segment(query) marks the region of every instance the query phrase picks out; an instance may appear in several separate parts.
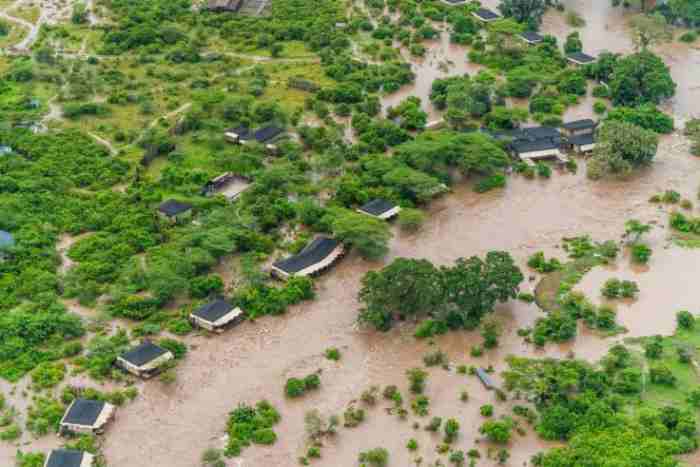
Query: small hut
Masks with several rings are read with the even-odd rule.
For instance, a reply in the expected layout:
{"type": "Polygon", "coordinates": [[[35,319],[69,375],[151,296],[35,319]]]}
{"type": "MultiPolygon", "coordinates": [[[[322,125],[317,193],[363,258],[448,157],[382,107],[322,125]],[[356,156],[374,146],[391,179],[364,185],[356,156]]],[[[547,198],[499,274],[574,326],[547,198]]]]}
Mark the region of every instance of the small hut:
{"type": "Polygon", "coordinates": [[[474,16],[474,17],[483,22],[487,23],[495,21],[500,20],[502,17],[493,11],[485,8],[480,8],[471,14],[474,16]]]}
{"type": "Polygon", "coordinates": [[[239,11],[243,3],[243,0],[209,0],[207,6],[207,10],[215,12],[222,12],[235,13],[239,11]]]}
{"type": "Polygon", "coordinates": [[[221,194],[229,201],[234,201],[246,190],[250,187],[251,181],[249,178],[231,173],[232,172],[227,172],[207,182],[202,190],[202,195],[209,197],[221,194]]]}
{"type": "Polygon", "coordinates": [[[562,124],[561,127],[564,133],[568,137],[572,137],[578,135],[588,134],[592,134],[595,130],[599,123],[591,119],[581,119],[562,124]]]}
{"type": "Polygon", "coordinates": [[[567,54],[567,60],[572,63],[579,66],[583,65],[587,65],[595,62],[596,58],[590,55],[586,54],[582,52],[575,52],[567,54]]]}
{"type": "Polygon", "coordinates": [[[491,390],[497,388],[492,379],[485,369],[481,368],[476,368],[476,374],[479,379],[487,390],[491,390]]]}
{"type": "Polygon", "coordinates": [[[577,153],[582,154],[589,154],[593,152],[596,146],[596,142],[594,133],[584,133],[568,138],[568,142],[573,150],[577,153]]]}
{"type": "Polygon", "coordinates": [[[227,141],[234,144],[243,144],[251,139],[251,133],[249,128],[245,126],[240,126],[225,130],[224,136],[227,141]]]}
{"type": "Polygon", "coordinates": [[[170,222],[175,223],[191,218],[192,212],[192,204],[172,199],[170,199],[159,205],[158,209],[159,215],[170,222]]]}
{"type": "Polygon", "coordinates": [[[99,434],[103,433],[106,425],[113,417],[115,412],[115,406],[106,402],[86,399],[75,399],[69,406],[60,423],[60,427],[61,433],[76,433],[99,434]]]}
{"type": "Polygon", "coordinates": [[[156,345],[149,341],[144,341],[143,343],[125,353],[117,358],[117,365],[126,371],[140,377],[147,378],[157,374],[162,365],[174,358],[174,356],[171,352],[156,345]]]}
{"type": "Polygon", "coordinates": [[[190,318],[194,324],[209,331],[216,332],[222,332],[225,327],[235,325],[243,321],[245,316],[243,311],[238,307],[234,307],[223,299],[218,299],[204,305],[190,314],[190,318]]]}
{"type": "Polygon", "coordinates": [[[54,449],[49,454],[44,464],[44,467],[93,467],[94,463],[94,456],[87,452],[75,450],[63,449],[54,449]]]}
{"type": "Polygon", "coordinates": [[[359,208],[358,207],[358,212],[365,214],[384,220],[390,219],[398,215],[401,210],[401,207],[385,199],[373,199],[359,208]]]}
{"type": "Polygon", "coordinates": [[[300,253],[280,261],[275,262],[272,267],[273,274],[280,278],[285,280],[292,276],[310,276],[318,274],[331,266],[344,255],[345,251],[343,244],[335,239],[323,236],[319,236],[306,246],[300,253]]]}
{"type": "Polygon", "coordinates": [[[284,129],[273,125],[268,125],[257,130],[254,134],[254,139],[258,142],[264,144],[271,143],[284,133],[284,129]]]}
{"type": "Polygon", "coordinates": [[[527,31],[520,34],[519,37],[529,45],[536,45],[541,43],[544,41],[544,37],[536,32],[532,31],[527,31]]]}

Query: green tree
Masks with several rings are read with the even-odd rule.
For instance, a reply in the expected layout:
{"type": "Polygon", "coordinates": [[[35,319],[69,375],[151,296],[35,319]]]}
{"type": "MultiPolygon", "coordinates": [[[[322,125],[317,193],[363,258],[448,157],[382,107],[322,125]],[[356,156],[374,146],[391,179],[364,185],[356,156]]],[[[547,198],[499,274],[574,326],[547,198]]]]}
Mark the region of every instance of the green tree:
{"type": "Polygon", "coordinates": [[[484,316],[492,311],[497,302],[504,302],[517,296],[520,284],[525,278],[509,253],[494,251],[487,253],[485,260],[475,257],[458,259],[454,267],[441,269],[442,285],[445,295],[444,307],[438,312],[451,328],[461,327],[472,329],[478,326],[484,316]]]}
{"type": "Polygon", "coordinates": [[[392,325],[395,316],[409,317],[418,317],[432,311],[442,301],[442,292],[439,279],[439,271],[429,261],[425,260],[398,258],[380,271],[370,271],[363,278],[359,298],[363,304],[363,308],[360,313],[360,321],[370,324],[381,330],[388,330],[392,325]]]}
{"type": "Polygon", "coordinates": [[[498,7],[502,14],[507,17],[512,17],[517,21],[521,23],[526,23],[535,29],[540,25],[547,6],[545,0],[502,0],[498,7]]]}
{"type": "Polygon", "coordinates": [[[331,214],[331,218],[329,223],[332,231],[335,237],[343,242],[356,248],[361,255],[368,259],[378,259],[384,256],[388,251],[388,243],[392,235],[386,222],[372,217],[344,209],[337,209],[331,214]]]}
{"type": "Polygon", "coordinates": [[[599,178],[609,174],[624,176],[628,174],[635,168],[650,164],[656,155],[658,143],[658,137],[653,131],[647,130],[626,122],[612,121],[606,123],[598,130],[598,141],[588,167],[588,174],[591,179],[599,178]]]}
{"type": "Polygon", "coordinates": [[[673,32],[672,28],[668,23],[665,17],[659,13],[649,15],[640,15],[636,16],[631,20],[631,24],[634,35],[633,38],[636,46],[640,49],[645,50],[651,47],[662,43],[671,41],[673,37],[673,32]]]}
{"type": "Polygon", "coordinates": [[[637,53],[626,56],[618,60],[614,66],[609,85],[614,104],[633,107],[641,104],[650,103],[657,104],[675,95],[676,85],[672,78],[668,67],[662,59],[648,50],[643,50],[637,53]]]}

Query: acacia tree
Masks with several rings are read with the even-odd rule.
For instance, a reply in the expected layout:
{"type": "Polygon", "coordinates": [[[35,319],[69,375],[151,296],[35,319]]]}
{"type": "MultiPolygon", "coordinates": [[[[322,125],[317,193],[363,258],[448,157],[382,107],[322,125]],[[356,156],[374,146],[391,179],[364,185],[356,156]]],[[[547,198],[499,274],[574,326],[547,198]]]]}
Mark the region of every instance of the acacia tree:
{"type": "Polygon", "coordinates": [[[592,179],[597,179],[609,174],[613,174],[623,176],[628,174],[635,168],[651,163],[656,154],[658,145],[658,136],[652,131],[641,128],[633,124],[621,121],[610,121],[605,123],[598,133],[598,141],[588,165],[588,176],[592,179]]]}
{"type": "Polygon", "coordinates": [[[668,67],[660,57],[647,50],[643,50],[637,53],[619,59],[614,66],[610,83],[611,94],[615,105],[631,107],[647,103],[652,103],[656,104],[675,95],[676,85],[672,78],[668,67]]]}
{"type": "Polygon", "coordinates": [[[633,33],[633,39],[638,49],[645,50],[654,45],[657,45],[672,40],[673,36],[673,32],[671,27],[667,22],[666,18],[659,13],[652,15],[640,15],[633,18],[631,22],[633,33]]]}
{"type": "Polygon", "coordinates": [[[443,267],[441,271],[442,287],[445,293],[444,304],[439,316],[452,328],[462,327],[472,329],[479,325],[483,316],[492,311],[497,302],[504,302],[511,298],[515,298],[519,290],[519,285],[524,277],[508,252],[488,252],[485,261],[475,256],[467,259],[462,258],[458,259],[454,267],[450,268],[443,267]]]}
{"type": "Polygon", "coordinates": [[[425,260],[398,258],[380,271],[370,271],[363,278],[359,298],[364,305],[360,313],[360,321],[371,325],[380,330],[388,330],[391,326],[396,315],[408,318],[425,315],[441,302],[442,296],[441,285],[439,279],[439,271],[429,261],[425,260]]]}
{"type": "Polygon", "coordinates": [[[526,23],[535,29],[541,24],[543,16],[546,10],[548,1],[542,0],[502,0],[498,7],[502,14],[507,17],[512,17],[517,21],[521,23],[526,23]]]}
{"type": "Polygon", "coordinates": [[[355,247],[362,256],[368,259],[377,259],[383,257],[388,251],[388,242],[392,235],[386,222],[380,220],[372,217],[350,211],[346,209],[337,209],[332,212],[327,220],[335,237],[342,241],[355,247]]]}

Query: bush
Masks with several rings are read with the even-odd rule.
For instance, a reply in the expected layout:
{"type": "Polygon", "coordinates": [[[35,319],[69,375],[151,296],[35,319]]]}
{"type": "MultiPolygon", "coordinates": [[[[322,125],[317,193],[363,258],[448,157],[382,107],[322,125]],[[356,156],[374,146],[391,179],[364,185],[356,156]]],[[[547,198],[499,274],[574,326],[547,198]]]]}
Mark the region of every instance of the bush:
{"type": "Polygon", "coordinates": [[[355,427],[361,424],[365,419],[365,412],[363,409],[350,406],[345,411],[343,415],[344,421],[344,427],[349,428],[355,427]]]}
{"type": "Polygon", "coordinates": [[[444,440],[447,443],[452,443],[457,437],[459,433],[460,426],[458,421],[454,419],[448,419],[444,426],[444,431],[445,435],[444,440]]]}
{"type": "Polygon", "coordinates": [[[428,374],[423,370],[419,368],[414,368],[406,371],[406,373],[410,383],[409,388],[410,391],[415,394],[422,394],[425,388],[425,383],[427,379],[428,374]]]}
{"type": "Polygon", "coordinates": [[[440,350],[436,350],[423,356],[423,360],[425,365],[429,367],[447,364],[448,360],[447,354],[440,350]]]}
{"type": "Polygon", "coordinates": [[[691,43],[696,41],[698,37],[698,34],[694,31],[688,31],[684,33],[679,37],[680,42],[681,41],[687,43],[691,43]]]}
{"type": "Polygon", "coordinates": [[[388,464],[389,456],[389,452],[384,448],[375,448],[370,450],[360,453],[359,458],[359,462],[368,464],[373,467],[386,467],[388,464]]]}
{"type": "Polygon", "coordinates": [[[667,386],[675,386],[676,382],[676,378],[668,367],[664,365],[660,365],[655,367],[651,367],[649,371],[649,375],[651,383],[667,386]]]}
{"type": "Polygon", "coordinates": [[[293,377],[287,380],[285,386],[285,393],[288,397],[293,398],[300,397],[308,391],[318,389],[321,384],[319,374],[313,373],[301,379],[293,377]]]}
{"type": "Polygon", "coordinates": [[[695,317],[689,311],[683,310],[677,313],[676,316],[677,325],[679,329],[684,329],[689,330],[695,328],[695,317]]]}
{"type": "Polygon", "coordinates": [[[187,346],[183,343],[171,338],[163,338],[157,343],[161,347],[172,352],[175,359],[181,359],[186,355],[187,351],[187,346]]]}
{"type": "Polygon", "coordinates": [[[601,101],[596,101],[593,106],[593,109],[596,114],[600,115],[604,114],[607,110],[607,105],[605,102],[601,101]]]}
{"type": "Polygon", "coordinates": [[[505,444],[510,440],[514,424],[512,420],[508,418],[504,418],[500,420],[494,420],[485,422],[480,428],[480,433],[484,434],[490,441],[501,444],[505,444]]]}
{"type": "Polygon", "coordinates": [[[272,427],[279,422],[281,417],[276,409],[269,402],[262,400],[252,407],[245,404],[241,404],[229,414],[227,429],[229,440],[226,448],[224,452],[225,456],[231,457],[240,455],[243,448],[250,445],[251,441],[256,444],[271,445],[276,441],[277,436],[272,427]]]}
{"type": "Polygon", "coordinates": [[[494,414],[494,409],[492,405],[488,404],[480,407],[480,414],[485,417],[490,417],[494,414]]]}
{"type": "Polygon", "coordinates": [[[651,248],[645,244],[641,243],[637,243],[632,246],[631,250],[632,258],[635,263],[642,264],[647,264],[651,256],[652,252],[651,248]]]}
{"type": "Polygon", "coordinates": [[[329,360],[335,361],[339,361],[341,357],[341,354],[338,348],[333,347],[331,348],[326,349],[325,353],[325,357],[329,360]]]}
{"type": "Polygon", "coordinates": [[[547,261],[543,252],[539,251],[534,254],[529,258],[527,263],[528,267],[532,268],[541,273],[548,273],[552,272],[561,268],[561,263],[555,257],[547,261]]]}

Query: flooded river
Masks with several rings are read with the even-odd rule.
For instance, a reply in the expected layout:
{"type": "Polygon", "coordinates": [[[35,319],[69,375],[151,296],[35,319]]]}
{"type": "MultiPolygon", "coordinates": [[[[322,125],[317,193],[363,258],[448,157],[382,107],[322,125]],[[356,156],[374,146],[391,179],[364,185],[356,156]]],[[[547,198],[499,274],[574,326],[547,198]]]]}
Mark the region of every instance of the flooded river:
{"type": "MultiPolygon", "coordinates": [[[[618,307],[621,322],[631,330],[626,336],[673,332],[676,311],[700,302],[700,290],[683,287],[673,274],[679,271],[696,278],[700,270],[699,252],[666,247],[667,211],[647,202],[650,196],[671,188],[694,200],[698,185],[699,160],[689,155],[686,141],[677,134],[664,137],[654,166],[625,181],[588,182],[582,163],[577,174],[555,172],[550,180],[528,180],[512,176],[504,190],[478,195],[464,182],[457,184],[454,192],[431,205],[429,219],[420,234],[406,235],[397,232],[386,262],[372,264],[351,255],[318,281],[318,299],[292,308],[284,317],[267,317],[212,338],[197,336],[187,338],[192,350],[178,370],[178,381],[168,387],[155,380],[139,386],[141,397],[117,412],[117,418],[104,437],[104,451],[111,467],[195,467],[206,447],[221,447],[228,412],[239,403],[268,399],[280,409],[284,418],[276,428],[279,438],[274,447],[248,447],[239,460],[229,460],[227,465],[248,467],[295,466],[305,449],[304,414],[315,407],[325,414],[339,413],[371,385],[397,384],[406,396],[406,369],[422,365],[422,356],[437,347],[448,353],[453,370],[431,369],[426,391],[431,400],[431,416],[454,417],[461,422],[461,433],[454,446],[465,451],[477,446],[484,457],[488,444],[480,440],[478,406],[493,401],[494,394],[484,391],[474,378],[456,374],[455,365],[493,365],[498,375],[508,354],[563,357],[571,354],[594,361],[618,338],[604,339],[583,331],[573,344],[548,346],[544,352],[526,344],[515,334],[519,328],[532,325],[540,314],[536,306],[514,301],[500,306],[494,315],[504,328],[500,347],[479,358],[469,357],[469,348],[482,340],[476,333],[453,333],[436,339],[434,346],[413,339],[411,325],[401,326],[384,335],[356,327],[358,304],[356,296],[363,274],[399,256],[423,258],[445,265],[460,257],[483,254],[493,249],[510,251],[523,267],[528,256],[538,250],[564,258],[558,247],[562,237],[588,233],[597,240],[620,239],[627,218],[659,223],[650,237],[654,252],[648,271],[633,270],[620,258],[616,270],[597,268],[578,286],[597,302],[601,284],[609,277],[631,278],[640,284],[639,300],[618,307]],[[284,383],[289,376],[302,376],[321,369],[322,389],[299,400],[289,401],[282,396],[284,383]],[[339,347],[343,358],[337,363],[322,357],[327,347],[339,347]],[[468,403],[458,400],[462,389],[471,395],[468,403]]],[[[413,415],[405,422],[385,412],[382,401],[368,411],[367,421],[355,429],[344,429],[323,448],[323,457],[313,464],[343,467],[356,465],[359,451],[383,445],[391,452],[391,466],[407,467],[418,454],[426,464],[437,458],[434,448],[440,441],[423,429],[413,430],[413,415]],[[414,456],[404,447],[409,438],[416,438],[421,448],[414,456]]],[[[632,50],[621,10],[610,10],[609,0],[564,1],[584,16],[589,24],[581,30],[586,52],[632,50]]],[[[413,86],[385,99],[385,106],[398,104],[406,95],[419,95],[433,118],[438,116],[426,103],[434,77],[475,71],[462,48],[448,44],[445,37],[433,43],[427,57],[413,64],[419,78],[413,86]]],[[[679,83],[678,96],[670,106],[677,115],[695,114],[700,71],[698,51],[676,43],[663,52],[679,83]]],[[[548,447],[529,431],[512,442],[510,466],[522,465],[535,453],[548,447]]],[[[561,14],[553,11],[546,16],[543,29],[562,38],[570,31],[561,14]]],[[[0,444],[0,464],[8,466],[16,447],[0,444]]],[[[34,447],[43,449],[59,443],[50,436],[34,447]]],[[[532,291],[537,281],[525,281],[523,291],[532,291]]],[[[504,414],[509,404],[497,404],[496,414],[504,414]]],[[[496,465],[496,461],[482,460],[478,465],[496,465]]],[[[586,106],[577,111],[586,116],[586,106]]]]}

